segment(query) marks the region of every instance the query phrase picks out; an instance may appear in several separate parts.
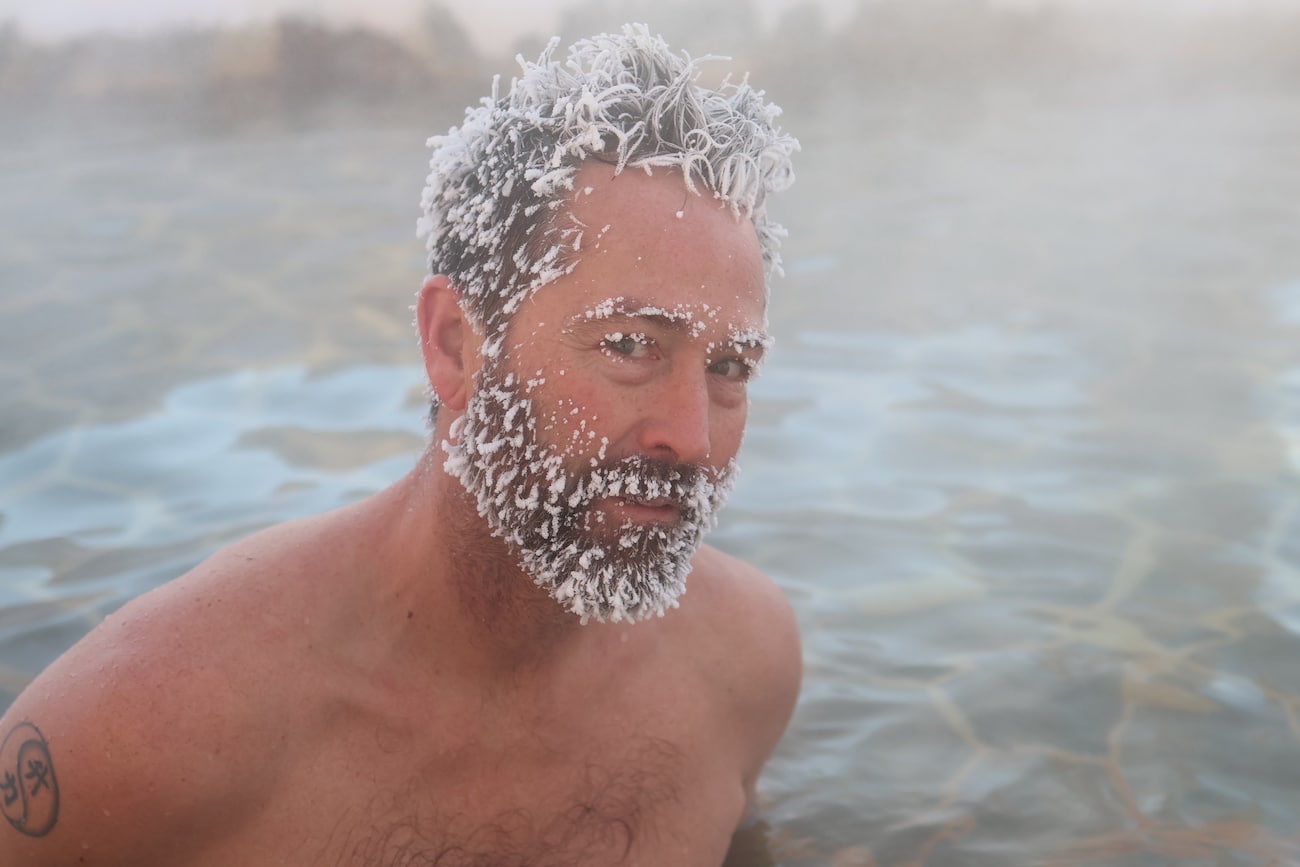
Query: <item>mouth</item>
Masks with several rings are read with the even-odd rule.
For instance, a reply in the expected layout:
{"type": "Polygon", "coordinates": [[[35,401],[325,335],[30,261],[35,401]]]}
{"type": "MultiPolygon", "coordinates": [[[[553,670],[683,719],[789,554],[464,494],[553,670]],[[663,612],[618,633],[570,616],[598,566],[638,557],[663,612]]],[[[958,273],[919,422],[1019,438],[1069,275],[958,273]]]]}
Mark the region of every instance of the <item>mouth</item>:
{"type": "Polygon", "coordinates": [[[629,522],[641,524],[656,524],[675,525],[681,521],[682,511],[675,500],[665,497],[649,499],[641,499],[633,497],[607,497],[598,502],[599,506],[619,523],[629,522]]]}

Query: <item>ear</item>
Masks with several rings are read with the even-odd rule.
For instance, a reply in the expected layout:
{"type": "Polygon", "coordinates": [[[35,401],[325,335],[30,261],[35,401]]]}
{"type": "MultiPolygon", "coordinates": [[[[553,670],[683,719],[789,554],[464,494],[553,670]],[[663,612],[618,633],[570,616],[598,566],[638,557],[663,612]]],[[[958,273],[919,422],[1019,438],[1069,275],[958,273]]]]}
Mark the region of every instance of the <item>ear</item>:
{"type": "Polygon", "coordinates": [[[425,368],[430,384],[443,406],[454,412],[463,411],[472,389],[481,339],[461,307],[460,295],[446,275],[439,274],[428,277],[422,286],[416,308],[416,316],[425,368]]]}

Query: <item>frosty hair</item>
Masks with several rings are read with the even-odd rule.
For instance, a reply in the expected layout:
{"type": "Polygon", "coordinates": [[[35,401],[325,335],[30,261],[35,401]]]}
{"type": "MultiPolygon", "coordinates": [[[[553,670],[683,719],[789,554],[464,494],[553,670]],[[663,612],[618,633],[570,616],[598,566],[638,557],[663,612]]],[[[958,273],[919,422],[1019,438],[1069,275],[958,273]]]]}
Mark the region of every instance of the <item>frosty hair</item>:
{"type": "Polygon", "coordinates": [[[791,156],[799,143],[775,126],[780,110],[745,81],[708,89],[697,84],[700,61],[675,52],[644,25],[627,25],[617,34],[602,34],[573,44],[564,62],[552,59],[559,39],[552,39],[535,64],[518,57],[522,70],[505,95],[499,94],[500,77],[478,107],[467,109],[464,124],[428,141],[433,151],[417,234],[426,237],[431,272],[446,274],[458,288],[466,314],[489,335],[501,335],[511,315],[528,295],[575,268],[583,226],[557,218],[574,186],[574,175],[584,160],[595,159],[613,165],[616,174],[627,168],[677,171],[690,191],[711,194],[754,223],[767,273],[780,272],[779,241],[785,231],[766,217],[765,196],[792,184],[791,156]]]}

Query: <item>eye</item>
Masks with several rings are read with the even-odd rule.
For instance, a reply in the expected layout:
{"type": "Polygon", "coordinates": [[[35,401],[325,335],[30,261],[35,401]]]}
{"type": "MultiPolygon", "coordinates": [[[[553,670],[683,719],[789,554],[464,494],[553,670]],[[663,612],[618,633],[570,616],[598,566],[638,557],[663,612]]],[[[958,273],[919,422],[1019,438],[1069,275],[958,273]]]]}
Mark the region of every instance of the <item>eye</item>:
{"type": "Polygon", "coordinates": [[[755,374],[758,365],[753,361],[742,357],[729,357],[712,362],[709,366],[709,372],[731,381],[742,383],[749,381],[755,374]]]}
{"type": "Polygon", "coordinates": [[[616,332],[605,336],[600,345],[605,352],[618,356],[629,358],[645,358],[650,355],[651,341],[643,334],[628,334],[616,332]]]}

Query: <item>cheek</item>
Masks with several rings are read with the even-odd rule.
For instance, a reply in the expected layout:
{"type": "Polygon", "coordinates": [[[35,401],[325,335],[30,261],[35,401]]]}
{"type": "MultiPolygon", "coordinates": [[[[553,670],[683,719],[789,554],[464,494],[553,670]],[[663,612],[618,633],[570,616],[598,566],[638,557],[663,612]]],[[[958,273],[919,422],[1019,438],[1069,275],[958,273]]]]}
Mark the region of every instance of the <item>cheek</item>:
{"type": "Polygon", "coordinates": [[[607,427],[608,420],[613,413],[609,407],[587,397],[579,397],[583,390],[566,387],[552,387],[557,378],[563,386],[572,385],[572,375],[549,377],[547,387],[536,390],[534,397],[534,413],[540,442],[567,456],[590,456],[603,457],[612,437],[607,427]]]}
{"type": "Polygon", "coordinates": [[[722,466],[735,457],[741,446],[747,425],[748,409],[748,401],[744,400],[738,406],[717,411],[711,424],[710,437],[713,455],[718,466],[722,466]]]}

